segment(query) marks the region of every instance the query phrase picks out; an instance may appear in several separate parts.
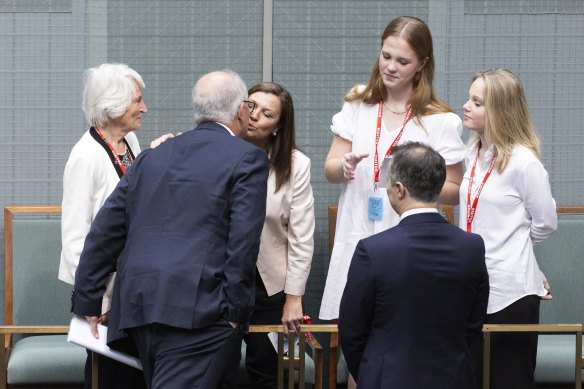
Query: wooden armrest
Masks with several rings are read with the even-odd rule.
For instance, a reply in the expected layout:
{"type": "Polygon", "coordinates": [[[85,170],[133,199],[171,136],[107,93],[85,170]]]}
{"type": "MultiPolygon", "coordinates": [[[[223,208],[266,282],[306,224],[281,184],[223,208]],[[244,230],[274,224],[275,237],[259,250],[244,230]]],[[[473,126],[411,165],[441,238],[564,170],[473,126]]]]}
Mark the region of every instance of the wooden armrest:
{"type": "Polygon", "coordinates": [[[34,334],[32,333],[41,334],[61,334],[68,333],[69,329],[68,325],[39,326],[29,326],[7,325],[0,325],[0,334],[34,334]]]}
{"type": "Polygon", "coordinates": [[[485,324],[483,327],[483,332],[528,332],[551,333],[573,333],[582,332],[583,328],[583,324],[485,324]]]}
{"type": "MultiPolygon", "coordinates": [[[[336,324],[300,324],[300,332],[330,333],[334,333],[338,332],[338,328],[336,324]]],[[[250,325],[249,330],[250,333],[275,332],[282,332],[283,330],[281,324],[273,324],[269,325],[250,325]]]]}
{"type": "Polygon", "coordinates": [[[4,349],[6,350],[10,348],[11,336],[13,334],[63,334],[68,333],[69,327],[65,325],[45,326],[33,326],[5,325],[0,325],[0,330],[1,342],[0,344],[4,344],[4,349]]]}

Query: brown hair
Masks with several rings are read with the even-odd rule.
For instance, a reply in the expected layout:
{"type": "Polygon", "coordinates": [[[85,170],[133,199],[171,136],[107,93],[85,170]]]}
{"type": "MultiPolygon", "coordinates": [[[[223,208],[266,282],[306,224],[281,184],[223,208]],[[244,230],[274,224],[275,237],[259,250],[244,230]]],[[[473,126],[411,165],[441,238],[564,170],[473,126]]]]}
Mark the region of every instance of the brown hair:
{"type": "MultiPolygon", "coordinates": [[[[427,58],[427,62],[413,78],[413,92],[408,102],[412,110],[412,117],[418,118],[419,116],[453,111],[449,106],[437,98],[432,86],[435,67],[432,38],[429,28],[422,20],[409,16],[400,16],[389,23],[381,37],[381,46],[386,38],[393,36],[404,39],[422,62],[427,58]]],[[[387,97],[387,91],[382,79],[378,59],[373,66],[368,83],[365,88],[361,90],[357,87],[352,88],[344,98],[348,102],[361,101],[368,104],[376,104],[387,97]]]]}
{"type": "Polygon", "coordinates": [[[292,169],[292,151],[297,148],[295,138],[295,118],[293,100],[288,90],[276,83],[268,82],[262,82],[251,87],[248,92],[249,95],[258,92],[262,92],[274,95],[279,98],[281,105],[281,110],[279,118],[277,135],[269,138],[267,151],[270,163],[270,167],[276,175],[276,193],[285,183],[289,182],[292,169]]]}

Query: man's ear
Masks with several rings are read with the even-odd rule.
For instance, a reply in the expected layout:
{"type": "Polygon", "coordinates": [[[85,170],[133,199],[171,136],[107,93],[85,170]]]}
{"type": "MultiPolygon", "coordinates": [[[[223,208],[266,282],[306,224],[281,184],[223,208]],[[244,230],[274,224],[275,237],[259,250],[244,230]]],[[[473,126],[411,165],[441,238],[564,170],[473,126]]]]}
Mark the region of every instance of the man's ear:
{"type": "Polygon", "coordinates": [[[240,103],[237,110],[237,116],[239,120],[242,120],[243,116],[246,113],[242,110],[246,109],[243,103],[240,103]]]}
{"type": "Polygon", "coordinates": [[[401,182],[397,181],[395,185],[397,187],[398,193],[398,197],[400,200],[404,198],[406,194],[406,190],[407,190],[404,185],[401,182]]]}

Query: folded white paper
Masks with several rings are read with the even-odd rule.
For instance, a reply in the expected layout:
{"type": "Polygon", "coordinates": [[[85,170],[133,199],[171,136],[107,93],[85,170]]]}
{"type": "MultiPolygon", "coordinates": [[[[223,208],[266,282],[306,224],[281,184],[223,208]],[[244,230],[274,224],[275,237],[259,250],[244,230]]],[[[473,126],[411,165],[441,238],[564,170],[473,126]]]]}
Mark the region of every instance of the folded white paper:
{"type": "Polygon", "coordinates": [[[141,361],[137,358],[122,352],[110,349],[107,345],[107,327],[100,324],[98,324],[99,339],[95,339],[91,333],[89,323],[84,319],[75,316],[72,318],[67,339],[69,342],[73,343],[130,366],[142,370],[141,361]]]}
{"type": "MultiPolygon", "coordinates": [[[[267,333],[267,335],[273,346],[277,354],[278,350],[278,333],[276,332],[269,332],[271,333],[267,333]]],[[[284,340],[283,349],[283,353],[284,355],[288,355],[289,345],[287,336],[285,336],[284,340]]],[[[299,355],[299,341],[298,337],[296,337],[295,348],[294,347],[295,356],[299,355]]]]}

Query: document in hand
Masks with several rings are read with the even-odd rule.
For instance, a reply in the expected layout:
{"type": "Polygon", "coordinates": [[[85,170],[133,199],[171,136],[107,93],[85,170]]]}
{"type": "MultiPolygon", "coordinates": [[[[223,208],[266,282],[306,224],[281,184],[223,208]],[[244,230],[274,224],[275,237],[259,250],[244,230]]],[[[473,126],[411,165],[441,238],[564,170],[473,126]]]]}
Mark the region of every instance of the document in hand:
{"type": "Polygon", "coordinates": [[[110,349],[107,345],[107,327],[106,327],[98,323],[99,339],[94,338],[91,333],[89,323],[84,319],[75,316],[72,318],[68,335],[68,341],[118,361],[138,369],[142,370],[141,361],[137,358],[129,355],[122,352],[110,349]]]}

